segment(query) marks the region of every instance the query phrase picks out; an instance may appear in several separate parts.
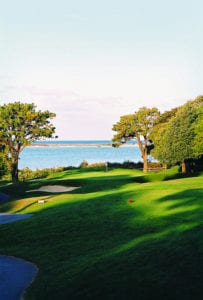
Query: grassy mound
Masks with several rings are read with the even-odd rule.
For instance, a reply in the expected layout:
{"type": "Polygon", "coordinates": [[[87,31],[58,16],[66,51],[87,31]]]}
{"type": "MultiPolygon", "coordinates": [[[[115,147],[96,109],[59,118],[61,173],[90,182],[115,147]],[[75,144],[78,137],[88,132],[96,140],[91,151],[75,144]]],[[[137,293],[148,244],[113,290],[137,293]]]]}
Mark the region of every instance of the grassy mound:
{"type": "Polygon", "coordinates": [[[12,196],[10,201],[0,205],[0,212],[33,213],[34,217],[10,224],[0,225],[0,244],[1,254],[13,255],[31,261],[37,265],[39,269],[37,278],[27,291],[26,299],[139,299],[201,299],[203,292],[202,282],[203,278],[203,230],[202,226],[203,204],[203,175],[189,178],[176,178],[176,169],[143,175],[140,171],[120,169],[115,169],[107,171],[90,169],[70,170],[54,174],[46,179],[21,183],[2,187],[1,191],[12,196]],[[26,191],[38,188],[43,185],[54,185],[76,186],[81,188],[70,192],[53,194],[40,191],[27,193],[26,191]],[[45,200],[40,205],[37,200],[45,200]]]}

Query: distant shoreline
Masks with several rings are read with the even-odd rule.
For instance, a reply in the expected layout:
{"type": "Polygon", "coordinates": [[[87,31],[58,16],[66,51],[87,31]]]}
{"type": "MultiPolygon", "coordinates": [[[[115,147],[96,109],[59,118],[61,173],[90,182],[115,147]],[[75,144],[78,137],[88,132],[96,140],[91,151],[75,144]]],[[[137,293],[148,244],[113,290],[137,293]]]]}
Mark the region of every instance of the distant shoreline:
{"type": "Polygon", "coordinates": [[[114,148],[111,141],[98,141],[93,141],[36,141],[30,145],[25,148],[25,151],[22,151],[19,163],[19,168],[22,169],[27,167],[32,170],[55,167],[60,166],[69,166],[78,167],[82,161],[86,160],[89,164],[92,163],[107,162],[105,161],[114,162],[135,161],[135,162],[140,160],[140,153],[139,149],[135,143],[131,143],[123,144],[118,148],[114,148]]]}
{"type": "MultiPolygon", "coordinates": [[[[92,144],[83,144],[85,143],[80,144],[76,143],[77,144],[57,143],[36,143],[28,146],[26,147],[112,147],[112,144],[96,144],[98,143],[92,144]]],[[[137,145],[135,144],[123,144],[119,147],[137,147],[137,145]]]]}

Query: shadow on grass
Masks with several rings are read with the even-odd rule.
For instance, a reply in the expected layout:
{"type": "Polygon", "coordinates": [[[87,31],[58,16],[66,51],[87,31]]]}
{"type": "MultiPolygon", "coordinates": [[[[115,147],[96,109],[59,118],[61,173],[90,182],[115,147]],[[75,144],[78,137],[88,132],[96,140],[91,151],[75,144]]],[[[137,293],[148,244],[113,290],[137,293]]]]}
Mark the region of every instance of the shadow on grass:
{"type": "MultiPolygon", "coordinates": [[[[202,223],[203,195],[201,189],[182,191],[156,200],[157,210],[162,209],[164,214],[153,214],[153,217],[147,218],[145,213],[146,205],[141,209],[136,207],[136,201],[129,205],[128,200],[133,192],[122,192],[122,186],[139,180],[146,182],[146,176],[135,177],[123,175],[122,176],[96,177],[91,176],[81,179],[74,179],[52,180],[51,184],[55,183],[65,185],[81,185],[82,189],[70,192],[81,198],[73,202],[65,202],[44,209],[28,220],[16,222],[15,226],[8,224],[0,228],[0,240],[1,250],[5,254],[10,254],[26,258],[36,263],[40,269],[39,275],[27,295],[27,299],[72,299],[76,300],[85,299],[120,299],[124,300],[139,299],[168,299],[200,300],[203,293],[203,262],[202,223]],[[84,194],[102,191],[109,193],[101,196],[99,193],[90,199],[84,194]]],[[[26,182],[21,193],[25,196],[25,190],[31,188],[26,182]]],[[[12,206],[12,201],[8,204],[12,206]]],[[[20,193],[16,196],[20,197],[20,193]]]]}
{"type": "Polygon", "coordinates": [[[178,179],[189,178],[196,177],[201,175],[201,172],[188,173],[190,172],[183,174],[185,173],[181,173],[180,171],[173,174],[169,174],[165,176],[167,177],[164,178],[165,181],[170,180],[178,179]]]}
{"type": "MultiPolygon", "coordinates": [[[[39,188],[45,185],[52,185],[73,186],[80,187],[80,190],[74,190],[70,192],[67,192],[67,194],[71,194],[86,193],[86,192],[91,193],[100,191],[118,189],[127,184],[132,183],[144,183],[148,182],[147,176],[142,175],[136,176],[128,175],[114,175],[110,176],[109,174],[104,174],[101,176],[90,176],[86,178],[77,179],[70,179],[68,178],[64,179],[64,174],[60,180],[60,177],[54,178],[50,178],[32,182],[33,181],[22,182],[12,185],[6,186],[1,190],[11,196],[11,201],[19,199],[27,198],[28,196],[26,192],[30,190],[39,188]]],[[[30,192],[29,196],[44,195],[50,195],[50,192],[40,192],[36,191],[34,192],[30,192]]],[[[65,194],[64,192],[60,193],[58,192],[54,194],[65,194]]]]}
{"type": "MultiPolygon", "coordinates": [[[[30,299],[45,299],[120,299],[124,300],[139,299],[201,299],[203,291],[202,283],[203,277],[203,249],[202,238],[203,230],[201,225],[203,212],[202,189],[195,189],[174,194],[157,200],[157,207],[165,202],[169,204],[165,209],[163,216],[158,215],[150,219],[145,218],[145,211],[136,208],[136,202],[131,205],[126,201],[131,194],[119,192],[103,196],[97,196],[89,200],[80,200],[76,202],[69,202],[45,209],[37,214],[31,219],[22,221],[14,226],[10,224],[0,230],[1,238],[1,248],[7,251],[30,258],[42,269],[27,296],[30,299]],[[51,281],[51,285],[46,284],[51,281]],[[180,209],[173,212],[176,208],[180,209]]],[[[123,178],[122,185],[127,183],[133,178],[123,178]]],[[[111,177],[111,189],[114,185],[118,186],[111,177]]],[[[103,190],[106,186],[105,180],[103,181],[103,190]]],[[[92,177],[88,182],[95,181],[92,177]]],[[[93,190],[94,184],[89,191],[93,190]]]]}
{"type": "Polygon", "coordinates": [[[202,222],[203,210],[203,189],[202,188],[198,189],[192,189],[179,192],[165,197],[156,201],[159,203],[167,203],[167,211],[169,215],[170,213],[170,219],[174,218],[174,220],[178,217],[179,221],[180,219],[180,222],[182,217],[184,221],[188,220],[187,221],[193,220],[201,223],[202,222]]]}
{"type": "MultiPolygon", "coordinates": [[[[119,239],[119,243],[115,249],[111,248],[106,256],[104,255],[101,261],[96,261],[75,279],[66,295],[73,299],[171,299],[201,299],[203,292],[203,273],[202,269],[203,265],[203,245],[201,237],[203,233],[202,222],[203,205],[202,200],[203,193],[201,189],[177,193],[172,196],[162,198],[157,202],[163,202],[172,200],[177,202],[182,199],[181,203],[176,203],[182,210],[168,216],[159,217],[149,221],[151,225],[149,230],[149,225],[146,221],[141,224],[137,223],[133,228],[125,228],[125,238],[119,239]],[[77,288],[79,282],[80,289],[77,288]],[[154,233],[151,233],[153,227],[154,233]]],[[[128,222],[133,215],[127,213],[128,222]]],[[[121,228],[118,228],[119,237],[121,237],[121,228]]],[[[135,211],[135,218],[141,216],[135,211]]],[[[172,209],[174,207],[170,207],[166,210],[172,209]]],[[[118,220],[115,220],[118,226],[118,220]]]]}

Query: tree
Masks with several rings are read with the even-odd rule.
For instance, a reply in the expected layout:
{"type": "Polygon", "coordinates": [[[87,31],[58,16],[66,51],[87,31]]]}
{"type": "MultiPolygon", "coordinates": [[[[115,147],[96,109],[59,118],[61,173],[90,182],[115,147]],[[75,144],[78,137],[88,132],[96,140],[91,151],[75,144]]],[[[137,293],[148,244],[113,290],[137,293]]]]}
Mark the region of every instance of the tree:
{"type": "Polygon", "coordinates": [[[156,123],[153,127],[153,129],[150,135],[150,138],[153,142],[154,147],[153,148],[151,152],[152,156],[160,161],[160,162],[165,163],[168,149],[168,147],[166,139],[166,131],[170,120],[174,117],[175,117],[178,110],[178,108],[174,108],[169,111],[166,111],[159,116],[156,121],[156,123]]]}
{"type": "Polygon", "coordinates": [[[202,156],[203,156],[203,103],[200,108],[199,115],[196,122],[195,121],[194,128],[195,135],[194,139],[193,148],[195,156],[199,157],[202,156]]]}
{"type": "Polygon", "coordinates": [[[203,98],[199,97],[192,101],[189,101],[178,109],[170,119],[164,123],[164,127],[159,125],[159,129],[152,134],[152,138],[154,143],[155,148],[152,152],[153,157],[157,158],[160,162],[164,162],[168,164],[175,165],[173,164],[181,163],[183,173],[186,173],[186,160],[194,157],[194,152],[193,148],[195,136],[194,125],[198,117],[200,109],[201,102],[203,98]]]}
{"type": "Polygon", "coordinates": [[[50,123],[50,119],[55,118],[55,114],[48,111],[36,111],[36,106],[32,103],[27,103],[15,102],[0,106],[0,144],[6,146],[8,153],[8,161],[10,165],[11,174],[13,183],[18,181],[18,162],[20,153],[26,146],[30,145],[34,141],[43,138],[47,138],[51,137],[55,130],[55,127],[50,123]]]}
{"type": "Polygon", "coordinates": [[[151,108],[143,107],[133,114],[121,116],[120,121],[113,125],[113,130],[117,132],[114,136],[112,140],[115,144],[116,142],[118,146],[132,139],[136,139],[142,156],[144,165],[143,167],[143,171],[146,172],[148,171],[148,155],[150,151],[152,146],[151,142],[149,138],[153,127],[156,121],[160,114],[157,108],[151,108]]]}
{"type": "Polygon", "coordinates": [[[9,166],[7,158],[8,153],[6,145],[0,144],[0,178],[4,176],[4,175],[8,173],[9,169],[9,166]]]}

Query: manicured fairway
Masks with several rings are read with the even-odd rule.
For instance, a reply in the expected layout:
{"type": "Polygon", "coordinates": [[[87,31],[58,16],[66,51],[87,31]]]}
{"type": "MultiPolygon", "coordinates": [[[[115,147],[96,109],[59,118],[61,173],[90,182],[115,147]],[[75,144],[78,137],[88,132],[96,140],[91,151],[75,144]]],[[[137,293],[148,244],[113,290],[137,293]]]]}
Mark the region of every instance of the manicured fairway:
{"type": "Polygon", "coordinates": [[[115,169],[107,171],[100,169],[76,169],[55,174],[47,179],[2,187],[1,192],[11,195],[10,201],[0,205],[0,212],[30,213],[34,214],[31,218],[8,224],[0,225],[0,254],[18,256],[36,264],[39,269],[37,278],[27,291],[26,299],[61,299],[121,299],[125,300],[132,299],[202,299],[203,291],[203,229],[202,225],[203,215],[203,175],[185,178],[176,176],[176,169],[154,174],[145,175],[140,171],[120,169],[115,169]],[[39,191],[28,193],[26,191],[38,188],[43,185],[57,185],[81,187],[73,191],[55,194],[39,191]],[[38,200],[45,200],[45,203],[38,203],[38,200]]]}

